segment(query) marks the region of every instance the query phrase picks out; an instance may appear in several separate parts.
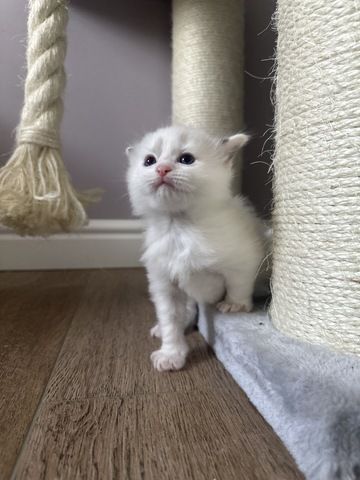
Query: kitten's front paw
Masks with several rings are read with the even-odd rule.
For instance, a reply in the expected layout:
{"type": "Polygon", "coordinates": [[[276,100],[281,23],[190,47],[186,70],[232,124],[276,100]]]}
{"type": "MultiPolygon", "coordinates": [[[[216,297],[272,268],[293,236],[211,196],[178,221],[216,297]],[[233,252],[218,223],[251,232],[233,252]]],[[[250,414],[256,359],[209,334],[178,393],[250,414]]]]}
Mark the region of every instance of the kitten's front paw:
{"type": "Polygon", "coordinates": [[[152,337],[161,338],[161,333],[160,326],[157,322],[150,330],[150,334],[152,337]]]}
{"type": "Polygon", "coordinates": [[[186,347],[182,347],[172,350],[164,350],[160,349],[155,351],[151,354],[151,358],[154,368],[159,371],[175,370],[179,370],[185,365],[188,348],[186,347]]]}
{"type": "Polygon", "coordinates": [[[252,309],[252,303],[250,302],[236,303],[230,303],[226,301],[217,302],[216,309],[222,313],[227,313],[246,312],[250,312],[252,309]]]}

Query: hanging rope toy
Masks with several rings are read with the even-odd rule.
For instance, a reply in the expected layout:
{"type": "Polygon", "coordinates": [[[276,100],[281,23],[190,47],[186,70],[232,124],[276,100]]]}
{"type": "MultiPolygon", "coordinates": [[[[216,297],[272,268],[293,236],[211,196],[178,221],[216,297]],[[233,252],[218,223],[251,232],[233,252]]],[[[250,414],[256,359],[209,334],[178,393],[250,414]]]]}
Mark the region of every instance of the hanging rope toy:
{"type": "Polygon", "coordinates": [[[66,50],[66,27],[68,18],[67,0],[29,0],[27,56],[27,76],[25,84],[25,93],[24,104],[19,125],[17,131],[15,151],[5,166],[0,169],[0,223],[13,229],[21,235],[46,235],[61,231],[68,231],[86,225],[87,219],[83,204],[95,200],[95,193],[79,194],[74,189],[62,160],[59,130],[63,114],[62,96],[66,80],[64,66],[66,50]]]}

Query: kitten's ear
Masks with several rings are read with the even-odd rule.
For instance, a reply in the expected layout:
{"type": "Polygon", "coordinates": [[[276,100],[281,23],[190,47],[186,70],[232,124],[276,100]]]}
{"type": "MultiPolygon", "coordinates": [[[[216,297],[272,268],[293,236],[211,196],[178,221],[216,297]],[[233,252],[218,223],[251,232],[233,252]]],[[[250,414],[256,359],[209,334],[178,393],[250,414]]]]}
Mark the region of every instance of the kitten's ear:
{"type": "Polygon", "coordinates": [[[128,158],[130,158],[132,151],[133,153],[134,147],[132,146],[128,146],[125,151],[126,154],[128,158]]]}
{"type": "Polygon", "coordinates": [[[250,137],[249,135],[242,133],[237,133],[239,134],[231,135],[233,136],[223,138],[220,142],[221,147],[225,153],[229,158],[233,155],[239,150],[249,141],[250,137]]]}

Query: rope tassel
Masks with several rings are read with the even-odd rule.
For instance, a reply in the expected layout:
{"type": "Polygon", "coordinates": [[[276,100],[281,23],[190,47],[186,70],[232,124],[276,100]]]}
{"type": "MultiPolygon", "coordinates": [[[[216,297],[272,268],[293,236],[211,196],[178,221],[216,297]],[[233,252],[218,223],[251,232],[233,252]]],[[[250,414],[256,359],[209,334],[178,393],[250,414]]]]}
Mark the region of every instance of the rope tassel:
{"type": "Polygon", "coordinates": [[[28,38],[27,49],[27,76],[25,84],[25,97],[20,123],[17,130],[16,147],[14,153],[5,166],[0,169],[0,223],[13,229],[21,235],[47,235],[61,231],[68,231],[82,226],[88,222],[83,203],[87,201],[96,201],[96,194],[79,194],[72,187],[70,179],[62,160],[59,134],[63,111],[62,95],[64,91],[66,81],[64,67],[66,51],[66,27],[68,19],[67,0],[29,0],[28,38]]]}

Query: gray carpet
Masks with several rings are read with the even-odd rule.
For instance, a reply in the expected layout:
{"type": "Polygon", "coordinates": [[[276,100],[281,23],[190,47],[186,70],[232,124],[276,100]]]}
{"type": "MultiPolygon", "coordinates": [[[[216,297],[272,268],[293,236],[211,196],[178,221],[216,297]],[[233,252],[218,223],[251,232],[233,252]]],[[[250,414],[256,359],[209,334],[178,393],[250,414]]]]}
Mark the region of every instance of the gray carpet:
{"type": "Polygon", "coordinates": [[[267,314],[261,311],[248,314],[220,314],[210,307],[200,306],[199,329],[208,342],[212,345],[219,359],[247,394],[251,401],[275,430],[291,453],[308,480],[360,480],[360,357],[336,353],[325,348],[294,340],[275,330],[267,314]]]}

